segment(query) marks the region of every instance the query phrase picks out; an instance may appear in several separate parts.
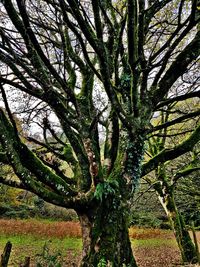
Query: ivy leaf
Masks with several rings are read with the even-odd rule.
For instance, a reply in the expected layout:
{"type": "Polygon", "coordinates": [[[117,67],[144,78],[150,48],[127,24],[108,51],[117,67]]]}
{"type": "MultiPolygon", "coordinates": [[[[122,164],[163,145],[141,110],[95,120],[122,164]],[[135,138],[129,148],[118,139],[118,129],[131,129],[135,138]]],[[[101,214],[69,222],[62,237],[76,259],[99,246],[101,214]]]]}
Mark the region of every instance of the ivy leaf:
{"type": "Polygon", "coordinates": [[[102,202],[103,195],[104,189],[104,183],[99,183],[96,187],[96,189],[94,195],[96,199],[101,201],[102,202]]]}

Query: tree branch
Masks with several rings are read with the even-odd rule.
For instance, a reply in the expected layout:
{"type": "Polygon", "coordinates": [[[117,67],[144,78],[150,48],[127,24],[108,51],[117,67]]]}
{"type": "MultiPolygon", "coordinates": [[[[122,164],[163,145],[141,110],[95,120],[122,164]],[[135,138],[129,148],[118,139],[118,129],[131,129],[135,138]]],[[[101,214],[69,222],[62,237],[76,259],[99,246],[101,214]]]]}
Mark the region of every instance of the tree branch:
{"type": "Polygon", "coordinates": [[[188,168],[188,165],[185,169],[180,171],[176,173],[172,179],[173,183],[173,184],[177,182],[179,178],[187,176],[196,171],[199,171],[200,169],[200,167],[195,167],[189,166],[188,168]]]}
{"type": "Polygon", "coordinates": [[[159,110],[158,109],[172,103],[177,102],[183,101],[188,99],[193,98],[195,97],[200,98],[200,91],[196,91],[182,95],[167,99],[159,103],[155,108],[155,110],[159,110]]]}
{"type": "MultiPolygon", "coordinates": [[[[95,34],[90,26],[87,22],[82,16],[78,5],[76,1],[74,0],[69,0],[67,1],[70,7],[75,19],[76,19],[81,29],[87,40],[88,40],[90,44],[93,48],[96,53],[101,57],[101,50],[97,42],[97,40],[95,34]]],[[[60,0],[60,3],[62,10],[65,10],[66,5],[64,1],[65,0],[60,0]]]]}
{"type": "Polygon", "coordinates": [[[49,186],[58,193],[62,195],[74,195],[75,193],[67,184],[66,182],[62,180],[59,176],[52,172],[48,167],[43,164],[41,160],[34,155],[34,153],[29,150],[26,145],[22,143],[18,136],[16,136],[12,126],[2,110],[0,110],[0,138],[2,145],[6,152],[9,162],[12,166],[18,176],[22,179],[23,183],[28,184],[28,180],[27,175],[32,180],[31,174],[34,174],[37,179],[43,183],[49,186]],[[24,172],[28,173],[25,177],[24,172]]]}
{"type": "Polygon", "coordinates": [[[27,190],[27,187],[20,181],[15,181],[10,179],[6,179],[0,176],[0,183],[1,183],[8,186],[16,188],[21,189],[27,190]]]}
{"type": "Polygon", "coordinates": [[[200,110],[194,112],[192,112],[182,116],[178,118],[171,121],[168,121],[160,125],[153,127],[153,129],[148,132],[154,132],[161,129],[164,129],[171,126],[176,124],[181,123],[185,120],[191,118],[196,117],[200,115],[200,110]]]}
{"type": "Polygon", "coordinates": [[[152,102],[156,105],[158,104],[167,93],[176,80],[186,71],[189,64],[199,56],[200,52],[200,31],[198,31],[195,37],[184,49],[177,57],[165,74],[160,81],[156,90],[154,90],[152,97],[152,102]]]}
{"type": "Polygon", "coordinates": [[[146,175],[147,174],[153,170],[161,163],[163,163],[169,160],[170,160],[174,159],[192,150],[195,145],[200,139],[200,124],[189,137],[184,141],[180,144],[171,149],[165,149],[163,150],[151,159],[148,162],[143,164],[142,169],[142,176],[146,175]]]}
{"type": "Polygon", "coordinates": [[[134,72],[138,58],[138,4],[136,0],[129,0],[128,3],[128,18],[127,22],[128,36],[128,54],[129,64],[132,71],[133,72],[134,72]]]}

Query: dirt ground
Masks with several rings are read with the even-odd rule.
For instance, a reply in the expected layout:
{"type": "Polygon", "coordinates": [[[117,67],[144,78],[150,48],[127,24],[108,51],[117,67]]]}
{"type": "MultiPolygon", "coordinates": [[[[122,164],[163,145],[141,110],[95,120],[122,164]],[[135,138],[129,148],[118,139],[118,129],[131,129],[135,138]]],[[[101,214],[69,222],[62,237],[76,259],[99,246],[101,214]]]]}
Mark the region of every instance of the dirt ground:
{"type": "MultiPolygon", "coordinates": [[[[176,247],[162,246],[158,247],[150,248],[145,247],[141,248],[141,247],[137,248],[134,253],[138,266],[139,267],[179,267],[183,266],[181,263],[180,253],[176,247]]],[[[80,255],[76,255],[75,259],[74,256],[73,251],[68,251],[67,254],[67,258],[64,264],[65,267],[76,267],[78,266],[78,262],[80,258],[80,255]]],[[[188,266],[192,267],[196,267],[200,265],[184,265],[184,267],[188,266]]]]}
{"type": "Polygon", "coordinates": [[[146,248],[142,248],[140,247],[135,250],[135,257],[138,264],[138,267],[167,267],[176,266],[181,263],[180,254],[177,248],[173,247],[165,246],[164,245],[159,247],[146,248]]]}
{"type": "MultiPolygon", "coordinates": [[[[138,266],[139,267],[183,267],[180,254],[178,247],[175,242],[170,245],[169,246],[167,240],[174,240],[173,232],[169,232],[171,233],[160,235],[160,239],[165,239],[167,245],[163,244],[159,246],[140,246],[133,247],[134,256],[135,256],[138,266]]],[[[69,267],[76,267],[78,266],[78,262],[80,258],[80,255],[76,255],[76,259],[75,257],[74,259],[73,252],[68,251],[67,254],[67,258],[64,266],[69,267]]],[[[196,264],[197,265],[184,265],[184,267],[200,267],[200,265],[196,264]]],[[[200,240],[200,232],[198,232],[197,235],[199,242],[200,240]]]]}

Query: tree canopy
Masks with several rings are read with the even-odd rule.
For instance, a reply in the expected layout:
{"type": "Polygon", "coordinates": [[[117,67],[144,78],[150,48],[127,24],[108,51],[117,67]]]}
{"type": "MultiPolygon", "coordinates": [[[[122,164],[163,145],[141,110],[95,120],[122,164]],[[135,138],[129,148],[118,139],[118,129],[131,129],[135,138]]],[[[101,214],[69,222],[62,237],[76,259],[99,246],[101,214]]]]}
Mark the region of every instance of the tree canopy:
{"type": "Polygon", "coordinates": [[[0,178],[1,182],[8,185],[29,190],[48,201],[61,206],[75,209],[79,215],[83,230],[83,266],[95,266],[103,260],[113,262],[114,266],[122,266],[122,263],[132,266],[137,266],[128,246],[127,228],[122,235],[119,225],[123,224],[127,227],[127,212],[141,175],[145,175],[153,170],[161,163],[174,159],[191,150],[200,138],[200,126],[197,121],[195,128],[180,143],[164,147],[142,165],[145,148],[145,141],[151,136],[157,134],[165,134],[165,129],[200,115],[199,103],[192,105],[191,112],[176,112],[176,117],[171,116],[168,120],[155,125],[151,120],[176,104],[200,98],[198,63],[200,48],[200,38],[199,23],[200,15],[199,0],[165,0],[161,1],[129,0],[123,1],[101,0],[82,1],[74,0],[0,0],[0,86],[4,108],[0,110],[0,141],[1,147],[0,158],[1,164],[9,164],[19,179],[0,178]],[[22,128],[18,129],[14,115],[20,117],[22,128]],[[91,229],[92,237],[87,237],[86,225],[91,229]],[[111,242],[113,251],[102,249],[111,242]],[[127,243],[118,247],[119,253],[116,248],[118,242],[122,242],[123,238],[127,243]],[[102,231],[101,224],[109,225],[102,231]],[[111,233],[115,236],[114,240],[110,237],[111,233]],[[33,134],[36,128],[39,134],[33,134]],[[99,212],[106,209],[108,213],[99,212]]]}

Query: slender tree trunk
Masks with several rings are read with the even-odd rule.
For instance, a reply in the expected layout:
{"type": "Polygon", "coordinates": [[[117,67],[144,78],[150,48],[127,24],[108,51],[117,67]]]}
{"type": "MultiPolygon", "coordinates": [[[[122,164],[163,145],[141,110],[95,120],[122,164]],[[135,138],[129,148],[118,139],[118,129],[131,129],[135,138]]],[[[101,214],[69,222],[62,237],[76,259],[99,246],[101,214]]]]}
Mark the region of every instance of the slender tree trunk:
{"type": "Polygon", "coordinates": [[[82,259],[80,263],[81,267],[122,267],[137,267],[132,251],[128,231],[127,212],[120,207],[120,203],[114,199],[109,199],[109,196],[108,199],[104,199],[97,211],[95,215],[91,215],[90,210],[86,213],[80,213],[79,211],[79,216],[82,229],[83,248],[82,253],[82,259]]]}
{"type": "Polygon", "coordinates": [[[195,247],[190,236],[185,224],[184,220],[181,214],[179,213],[174,200],[173,190],[171,190],[166,186],[162,187],[162,191],[158,190],[157,192],[159,196],[159,199],[166,213],[173,231],[180,250],[183,262],[196,263],[198,258],[196,252],[195,247]]]}

